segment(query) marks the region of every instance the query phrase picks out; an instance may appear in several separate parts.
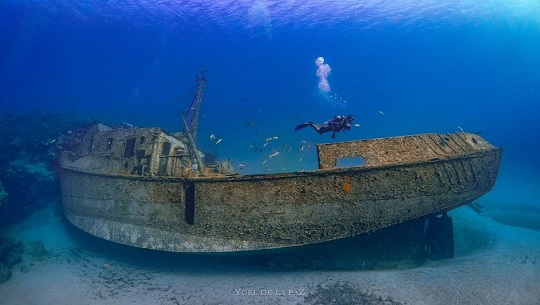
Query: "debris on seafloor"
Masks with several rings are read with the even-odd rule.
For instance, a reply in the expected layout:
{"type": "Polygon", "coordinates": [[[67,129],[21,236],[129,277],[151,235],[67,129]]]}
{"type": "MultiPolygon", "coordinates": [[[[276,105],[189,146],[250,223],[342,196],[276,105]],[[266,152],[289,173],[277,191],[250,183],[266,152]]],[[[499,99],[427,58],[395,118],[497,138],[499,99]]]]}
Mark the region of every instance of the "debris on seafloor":
{"type": "Polygon", "coordinates": [[[371,287],[366,291],[363,289],[356,287],[351,283],[346,281],[344,282],[339,281],[331,285],[318,285],[305,296],[303,304],[308,304],[313,305],[317,304],[334,305],[332,304],[341,305],[347,304],[364,305],[401,305],[405,303],[394,301],[391,296],[384,297],[375,293],[375,288],[371,287]]]}

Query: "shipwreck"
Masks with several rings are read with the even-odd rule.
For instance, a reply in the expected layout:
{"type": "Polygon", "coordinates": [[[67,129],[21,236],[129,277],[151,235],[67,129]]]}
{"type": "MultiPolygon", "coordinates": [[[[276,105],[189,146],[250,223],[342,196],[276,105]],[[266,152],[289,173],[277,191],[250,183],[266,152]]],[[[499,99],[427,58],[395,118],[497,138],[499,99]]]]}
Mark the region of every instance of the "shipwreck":
{"type": "Polygon", "coordinates": [[[465,132],[446,134],[433,133],[322,144],[317,144],[319,169],[286,173],[246,175],[237,174],[227,162],[205,163],[203,154],[197,149],[196,141],[199,110],[206,79],[200,75],[198,91],[189,112],[182,116],[184,131],[178,134],[168,133],[159,128],[115,128],[99,123],[89,125],[73,139],[73,145],[61,155],[61,183],[65,215],[70,222],[84,231],[106,240],[137,247],[178,252],[232,252],[281,248],[327,242],[376,231],[409,221],[432,219],[453,209],[470,203],[491,190],[496,180],[503,150],[492,145],[479,135],[465,132]],[[335,167],[340,159],[362,157],[365,163],[359,166],[335,167]]]}

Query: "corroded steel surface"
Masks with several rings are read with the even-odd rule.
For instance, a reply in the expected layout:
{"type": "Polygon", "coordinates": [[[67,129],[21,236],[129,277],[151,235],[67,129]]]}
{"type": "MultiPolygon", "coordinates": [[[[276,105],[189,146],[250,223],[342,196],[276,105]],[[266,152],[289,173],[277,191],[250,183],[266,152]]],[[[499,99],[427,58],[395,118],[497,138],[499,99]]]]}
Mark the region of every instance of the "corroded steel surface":
{"type": "Polygon", "coordinates": [[[418,135],[375,139],[325,144],[317,144],[319,159],[319,168],[324,169],[330,169],[335,167],[337,158],[358,157],[362,157],[367,165],[382,165],[429,161],[438,159],[451,158],[472,152],[493,149],[494,147],[478,135],[462,132],[450,134],[422,134],[418,135]]]}
{"type": "Polygon", "coordinates": [[[494,147],[477,135],[460,133],[448,135],[428,134],[413,136],[318,145],[321,170],[267,175],[207,177],[181,177],[145,175],[118,175],[111,173],[96,173],[75,166],[80,160],[66,161],[63,165],[62,186],[66,216],[76,226],[96,236],[132,246],[180,252],[226,252],[275,248],[323,242],[373,231],[409,220],[440,213],[468,203],[491,190],[497,177],[502,150],[494,147]],[[337,158],[363,156],[367,164],[360,167],[334,168],[337,158]],[[194,198],[187,198],[186,189],[194,186],[194,198]],[[191,216],[194,222],[187,221],[191,216]]]}

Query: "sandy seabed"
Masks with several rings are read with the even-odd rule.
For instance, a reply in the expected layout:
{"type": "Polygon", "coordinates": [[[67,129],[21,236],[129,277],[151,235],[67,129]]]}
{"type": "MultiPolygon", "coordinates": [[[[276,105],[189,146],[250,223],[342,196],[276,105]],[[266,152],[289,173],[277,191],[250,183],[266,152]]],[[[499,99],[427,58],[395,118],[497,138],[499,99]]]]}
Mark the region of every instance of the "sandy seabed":
{"type": "Polygon", "coordinates": [[[454,259],[430,261],[423,266],[409,269],[368,271],[364,270],[275,270],[236,263],[224,263],[214,257],[198,257],[192,260],[190,256],[170,254],[141,258],[140,250],[134,251],[134,257],[130,255],[130,247],[121,247],[121,253],[111,253],[104,248],[97,248],[80,241],[83,233],[69,234],[69,230],[77,230],[66,225],[63,218],[54,216],[51,208],[39,213],[15,229],[24,243],[39,239],[48,251],[48,255],[36,257],[26,254],[22,263],[14,267],[12,279],[0,285],[0,304],[72,305],[77,304],[327,304],[517,304],[540,304],[540,232],[502,224],[476,214],[466,206],[452,212],[455,234],[456,255],[454,259]]]}

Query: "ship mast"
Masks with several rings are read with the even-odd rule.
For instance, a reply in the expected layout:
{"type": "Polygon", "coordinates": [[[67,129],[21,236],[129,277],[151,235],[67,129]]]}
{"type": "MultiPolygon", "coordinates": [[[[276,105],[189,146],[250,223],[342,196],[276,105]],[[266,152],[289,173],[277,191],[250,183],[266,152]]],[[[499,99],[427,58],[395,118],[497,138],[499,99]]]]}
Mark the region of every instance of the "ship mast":
{"type": "Polygon", "coordinates": [[[205,89],[207,78],[206,80],[205,75],[206,70],[202,70],[200,74],[196,76],[197,78],[197,85],[198,87],[196,95],[188,112],[188,120],[190,124],[190,128],[191,134],[194,140],[196,140],[197,136],[198,127],[200,111],[200,107],[202,102],[202,97],[205,89]],[[189,117],[191,113],[192,117],[189,117]]]}
{"type": "Polygon", "coordinates": [[[202,159],[200,158],[196,144],[196,138],[198,126],[199,117],[200,113],[200,108],[202,101],[202,96],[204,92],[207,80],[204,75],[207,70],[203,70],[197,77],[197,85],[198,87],[196,95],[190,107],[184,116],[183,112],[181,115],[184,129],[184,133],[187,137],[192,155],[197,162],[199,172],[204,173],[204,165],[202,159]]]}
{"type": "Polygon", "coordinates": [[[182,114],[181,116],[189,143],[191,145],[189,145],[191,152],[192,156],[194,156],[196,161],[197,161],[198,169],[201,174],[204,174],[204,165],[203,161],[198,153],[198,151],[194,138],[193,138],[188,125],[186,121],[185,116],[182,114]]]}

